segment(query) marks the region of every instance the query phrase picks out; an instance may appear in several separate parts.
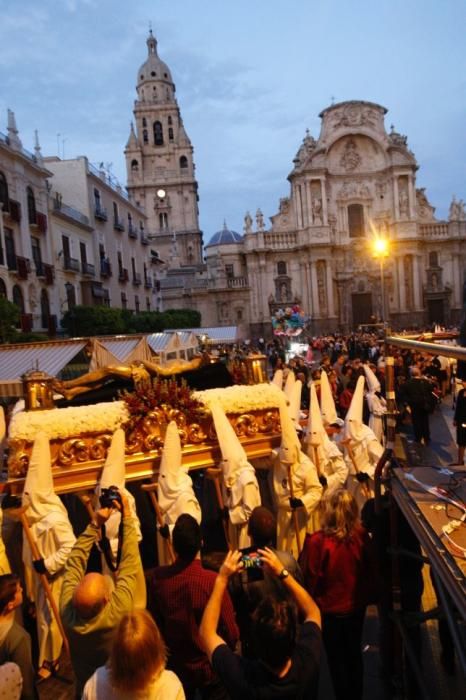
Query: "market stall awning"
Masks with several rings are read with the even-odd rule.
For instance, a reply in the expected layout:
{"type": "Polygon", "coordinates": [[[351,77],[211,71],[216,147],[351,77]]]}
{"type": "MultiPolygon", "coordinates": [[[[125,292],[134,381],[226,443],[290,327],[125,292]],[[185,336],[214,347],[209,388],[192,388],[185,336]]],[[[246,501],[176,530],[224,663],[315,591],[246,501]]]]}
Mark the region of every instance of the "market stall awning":
{"type": "Polygon", "coordinates": [[[99,338],[94,340],[92,356],[90,366],[91,371],[100,367],[118,364],[129,364],[136,361],[147,360],[153,357],[145,337],[136,336],[132,338],[127,337],[121,338],[99,338]]]}
{"type": "Polygon", "coordinates": [[[180,348],[180,340],[177,333],[171,333],[161,332],[159,333],[154,333],[147,336],[147,343],[155,354],[165,353],[175,351],[180,348]]]}
{"type": "Polygon", "coordinates": [[[21,375],[32,369],[38,368],[52,376],[56,376],[85,346],[87,341],[83,339],[79,341],[63,341],[25,344],[0,347],[0,396],[22,396],[22,390],[21,375]]]}
{"type": "Polygon", "coordinates": [[[240,341],[239,328],[238,326],[226,326],[224,327],[187,328],[177,330],[175,329],[170,329],[170,332],[189,332],[198,337],[207,336],[207,342],[210,344],[233,344],[240,341]]]}

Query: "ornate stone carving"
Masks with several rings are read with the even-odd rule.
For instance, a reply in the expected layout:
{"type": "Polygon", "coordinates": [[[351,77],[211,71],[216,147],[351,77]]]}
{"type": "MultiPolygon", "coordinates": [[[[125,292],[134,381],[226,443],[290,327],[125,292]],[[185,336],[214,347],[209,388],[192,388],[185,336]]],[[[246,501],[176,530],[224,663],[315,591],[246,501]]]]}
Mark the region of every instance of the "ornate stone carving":
{"type": "Polygon", "coordinates": [[[340,165],[348,172],[353,171],[359,166],[361,162],[361,158],[359,154],[355,143],[353,139],[349,139],[346,143],[344,152],[340,160],[340,165]]]}
{"type": "Polygon", "coordinates": [[[246,234],[251,233],[252,231],[253,220],[248,210],[245,215],[244,220],[243,232],[246,234]]]}
{"type": "Polygon", "coordinates": [[[365,126],[376,127],[378,116],[376,111],[370,107],[352,104],[348,104],[343,108],[335,111],[332,116],[331,125],[335,128],[346,127],[365,126]]]}
{"type": "Polygon", "coordinates": [[[371,192],[369,187],[367,183],[358,183],[354,181],[345,181],[339,191],[338,195],[339,199],[343,199],[344,200],[356,198],[367,199],[371,197],[371,192]]]}
{"type": "Polygon", "coordinates": [[[261,232],[265,230],[263,213],[262,212],[260,208],[258,208],[256,212],[256,220],[257,232],[261,232]]]}

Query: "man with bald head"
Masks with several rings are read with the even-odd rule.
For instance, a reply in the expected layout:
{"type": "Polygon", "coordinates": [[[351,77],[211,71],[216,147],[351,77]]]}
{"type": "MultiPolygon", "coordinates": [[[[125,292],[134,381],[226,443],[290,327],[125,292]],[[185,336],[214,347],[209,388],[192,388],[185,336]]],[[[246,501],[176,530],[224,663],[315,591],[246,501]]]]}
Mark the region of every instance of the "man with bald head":
{"type": "Polygon", "coordinates": [[[60,612],[70,647],[72,665],[77,679],[76,697],[80,698],[85,683],[98,667],[106,663],[108,657],[113,632],[124,614],[131,612],[133,608],[139,556],[136,530],[125,493],[120,492],[121,504],[115,503],[122,511],[122,537],[121,558],[116,577],[114,590],[106,577],[98,573],[85,574],[88,558],[93,545],[99,537],[102,525],[107,521],[111,514],[112,508],[102,508],[96,512],[94,519],[76,541],[67,562],[60,600],[60,612]]]}

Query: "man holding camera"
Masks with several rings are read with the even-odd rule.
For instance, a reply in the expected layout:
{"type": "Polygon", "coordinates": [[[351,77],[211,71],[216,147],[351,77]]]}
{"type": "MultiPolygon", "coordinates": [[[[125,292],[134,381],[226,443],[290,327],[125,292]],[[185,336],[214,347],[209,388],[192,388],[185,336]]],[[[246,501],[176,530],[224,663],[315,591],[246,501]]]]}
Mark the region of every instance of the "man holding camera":
{"type": "Polygon", "coordinates": [[[139,554],[136,529],[127,498],[124,491],[119,491],[120,498],[113,500],[112,507],[102,507],[96,511],[94,519],[76,541],[67,561],[60,600],[60,613],[70,647],[72,665],[77,679],[76,696],[80,698],[85,683],[98,667],[106,663],[110,647],[112,635],[122,616],[133,610],[139,560],[139,554]],[[102,574],[94,573],[85,574],[89,555],[93,545],[99,537],[102,526],[116,509],[122,513],[122,537],[121,558],[116,575],[114,590],[102,574]]]}

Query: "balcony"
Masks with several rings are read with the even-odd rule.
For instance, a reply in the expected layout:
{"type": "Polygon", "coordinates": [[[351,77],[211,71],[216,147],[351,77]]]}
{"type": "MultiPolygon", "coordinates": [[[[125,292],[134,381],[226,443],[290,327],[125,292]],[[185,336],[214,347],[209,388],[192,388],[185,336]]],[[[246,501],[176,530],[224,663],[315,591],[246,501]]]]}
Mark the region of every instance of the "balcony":
{"type": "Polygon", "coordinates": [[[80,212],[69,205],[63,204],[60,198],[56,198],[53,202],[54,212],[55,212],[65,217],[81,224],[88,227],[90,226],[89,218],[85,215],[80,212]]]}
{"type": "Polygon", "coordinates": [[[230,288],[239,288],[246,287],[248,286],[248,282],[246,277],[240,276],[236,276],[238,277],[229,277],[227,280],[227,287],[230,288]]]}
{"type": "Polygon", "coordinates": [[[108,220],[107,210],[103,207],[99,205],[96,205],[94,214],[96,219],[104,222],[108,220]]]}
{"type": "Polygon", "coordinates": [[[138,237],[138,233],[137,228],[132,225],[130,225],[128,229],[128,233],[129,237],[133,239],[137,239],[138,237]]]}
{"type": "Polygon", "coordinates": [[[105,278],[113,276],[112,275],[112,270],[110,261],[106,258],[102,258],[100,262],[100,276],[105,278]]]}
{"type": "Polygon", "coordinates": [[[144,230],[140,230],[140,241],[142,245],[148,245],[150,241],[149,240],[149,239],[145,233],[144,230]]]}
{"type": "Polygon", "coordinates": [[[6,254],[6,261],[7,267],[9,271],[16,271],[17,269],[17,256],[13,253],[7,251],[6,254]]]}
{"type": "Polygon", "coordinates": [[[94,277],[95,275],[95,267],[94,265],[87,262],[82,262],[81,265],[82,274],[86,276],[94,277]]]}
{"type": "Polygon", "coordinates": [[[122,220],[119,218],[114,218],[113,227],[116,230],[121,232],[124,231],[125,227],[122,220]]]}
{"type": "Polygon", "coordinates": [[[40,278],[44,278],[45,276],[45,271],[43,263],[41,261],[39,262],[35,262],[35,272],[37,277],[40,278]]]}
{"type": "Polygon", "coordinates": [[[144,283],[144,287],[147,289],[151,289],[153,285],[152,281],[148,278],[145,278],[144,283]]]}
{"type": "Polygon", "coordinates": [[[119,276],[118,278],[120,282],[126,282],[129,280],[129,276],[128,271],[126,268],[121,268],[119,271],[119,276]]]}
{"type": "Polygon", "coordinates": [[[29,226],[35,230],[39,231],[41,233],[45,234],[47,231],[47,217],[45,214],[36,211],[33,218],[29,218],[29,226]]]}
{"type": "Polygon", "coordinates": [[[63,265],[65,270],[67,271],[78,272],[80,271],[80,261],[74,258],[65,256],[63,265]]]}
{"type": "Polygon", "coordinates": [[[43,263],[44,274],[45,280],[46,285],[52,285],[54,284],[55,272],[54,266],[49,264],[43,263]]]}
{"type": "Polygon", "coordinates": [[[14,200],[10,199],[7,208],[3,207],[5,212],[12,222],[20,223],[21,219],[21,207],[20,203],[14,200]]]}
{"type": "Polygon", "coordinates": [[[24,280],[28,280],[28,275],[31,271],[30,260],[24,257],[16,256],[16,270],[18,278],[24,280]]]}
{"type": "Polygon", "coordinates": [[[139,273],[133,273],[132,284],[135,286],[140,286],[142,281],[141,274],[139,273]]]}

